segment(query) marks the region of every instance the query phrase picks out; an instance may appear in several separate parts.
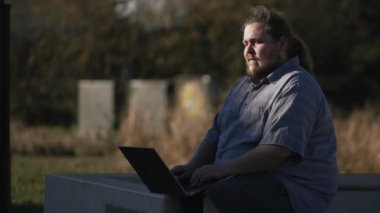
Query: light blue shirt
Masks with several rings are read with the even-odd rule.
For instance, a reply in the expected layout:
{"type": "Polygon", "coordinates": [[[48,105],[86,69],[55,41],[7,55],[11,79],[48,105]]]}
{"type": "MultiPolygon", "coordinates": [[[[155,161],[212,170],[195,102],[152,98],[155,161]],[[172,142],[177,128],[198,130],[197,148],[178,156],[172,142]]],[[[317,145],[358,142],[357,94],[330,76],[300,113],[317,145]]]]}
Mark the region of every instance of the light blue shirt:
{"type": "Polygon", "coordinates": [[[313,212],[317,213],[326,212],[328,206],[336,192],[337,188],[336,137],[331,114],[323,92],[314,78],[300,65],[298,57],[294,57],[282,65],[264,79],[258,84],[254,84],[246,77],[241,78],[232,89],[227,97],[223,106],[216,116],[212,126],[207,133],[204,140],[213,143],[217,143],[216,163],[220,163],[234,158],[254,148],[260,144],[273,144],[283,146],[295,153],[296,157],[282,164],[272,172],[278,180],[287,189],[290,200],[296,213],[313,212]]]}

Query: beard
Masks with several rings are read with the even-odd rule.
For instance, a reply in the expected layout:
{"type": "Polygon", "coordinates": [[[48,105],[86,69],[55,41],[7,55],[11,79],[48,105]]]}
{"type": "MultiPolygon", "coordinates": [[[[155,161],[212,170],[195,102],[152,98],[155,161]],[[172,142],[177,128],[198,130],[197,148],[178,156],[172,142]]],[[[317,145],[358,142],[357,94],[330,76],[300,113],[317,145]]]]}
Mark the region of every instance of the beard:
{"type": "Polygon", "coordinates": [[[280,64],[281,63],[273,63],[262,66],[251,67],[253,66],[248,63],[246,63],[246,72],[251,81],[255,83],[258,83],[264,78],[274,71],[280,64]]]}
{"type": "Polygon", "coordinates": [[[273,53],[268,57],[266,57],[271,59],[272,60],[263,61],[259,59],[254,61],[250,61],[246,62],[246,72],[251,81],[255,83],[259,83],[260,81],[271,73],[285,61],[285,59],[278,54],[273,53]]]}

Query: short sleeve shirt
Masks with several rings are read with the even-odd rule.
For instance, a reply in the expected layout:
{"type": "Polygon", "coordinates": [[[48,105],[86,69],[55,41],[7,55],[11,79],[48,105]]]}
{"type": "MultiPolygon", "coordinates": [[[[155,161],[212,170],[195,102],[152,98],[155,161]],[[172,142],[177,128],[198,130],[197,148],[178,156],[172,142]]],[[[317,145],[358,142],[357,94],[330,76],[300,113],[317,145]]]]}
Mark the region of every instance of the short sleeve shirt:
{"type": "Polygon", "coordinates": [[[214,163],[222,163],[243,154],[261,144],[272,144],[285,147],[295,153],[295,158],[289,162],[285,162],[272,171],[277,180],[287,189],[289,197],[295,211],[300,213],[309,212],[325,212],[337,189],[336,138],[331,114],[323,92],[314,78],[300,65],[298,57],[294,57],[286,62],[256,85],[246,77],[241,78],[231,90],[222,107],[215,117],[213,124],[205,136],[204,141],[217,144],[217,150],[214,163]]]}

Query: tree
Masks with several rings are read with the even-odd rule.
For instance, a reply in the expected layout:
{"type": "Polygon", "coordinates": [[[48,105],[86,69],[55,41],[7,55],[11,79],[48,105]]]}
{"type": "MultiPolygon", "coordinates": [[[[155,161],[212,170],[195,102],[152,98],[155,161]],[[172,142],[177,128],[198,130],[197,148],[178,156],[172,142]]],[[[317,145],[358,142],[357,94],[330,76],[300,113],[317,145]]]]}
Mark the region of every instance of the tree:
{"type": "Polygon", "coordinates": [[[102,78],[119,79],[123,72],[130,78],[171,78],[179,74],[209,74],[224,84],[230,84],[245,72],[241,42],[242,32],[240,28],[244,20],[249,4],[261,4],[278,9],[283,12],[295,29],[310,47],[315,63],[315,73],[331,103],[348,108],[360,105],[368,101],[379,101],[380,83],[380,75],[377,71],[380,62],[379,15],[379,2],[374,0],[339,0],[335,1],[321,0],[298,1],[294,0],[227,0],[223,1],[211,0],[207,1],[195,0],[130,0],[134,5],[125,18],[116,17],[114,0],[93,1],[87,0],[76,1],[72,0],[16,0],[12,2],[11,89],[11,111],[28,121],[61,121],[66,119],[68,124],[75,120],[76,80],[83,78],[102,78]]]}
{"type": "Polygon", "coordinates": [[[108,0],[95,2],[87,0],[76,1],[72,0],[53,0],[49,1],[35,0],[31,1],[25,0],[15,0],[13,4],[12,22],[11,73],[11,111],[30,123],[38,122],[63,123],[68,124],[75,120],[76,98],[76,80],[83,78],[112,78],[119,75],[118,69],[122,66],[117,44],[113,38],[118,29],[116,25],[117,19],[112,1],[108,0]]]}

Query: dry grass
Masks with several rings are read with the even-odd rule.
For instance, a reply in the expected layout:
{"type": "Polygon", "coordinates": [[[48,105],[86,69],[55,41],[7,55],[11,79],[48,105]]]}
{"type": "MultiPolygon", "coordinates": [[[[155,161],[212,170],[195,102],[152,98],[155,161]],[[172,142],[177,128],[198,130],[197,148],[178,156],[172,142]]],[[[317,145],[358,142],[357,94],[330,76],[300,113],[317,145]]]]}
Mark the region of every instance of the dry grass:
{"type": "MultiPolygon", "coordinates": [[[[107,136],[97,135],[80,135],[75,129],[69,129],[45,127],[35,127],[31,128],[23,126],[20,122],[11,122],[11,145],[12,153],[24,155],[53,155],[76,156],[99,156],[114,155],[121,161],[125,161],[117,150],[117,145],[123,145],[152,147],[156,148],[166,163],[171,166],[175,164],[185,163],[189,159],[211,123],[214,114],[212,113],[206,118],[189,117],[177,111],[172,113],[172,115],[168,122],[167,131],[158,134],[141,125],[135,125],[135,122],[125,119],[122,124],[118,132],[107,136]]],[[[346,173],[380,173],[380,110],[375,107],[368,107],[353,111],[349,115],[343,116],[338,112],[333,112],[338,142],[338,161],[340,171],[346,173]]]]}
{"type": "Polygon", "coordinates": [[[334,113],[335,117],[335,124],[338,143],[338,161],[341,172],[352,173],[380,173],[380,110],[376,107],[372,106],[368,106],[363,109],[355,110],[348,116],[339,116],[338,113],[334,113]]]}
{"type": "MultiPolygon", "coordinates": [[[[191,156],[197,144],[207,130],[213,117],[213,113],[207,118],[186,117],[183,113],[174,112],[168,122],[167,133],[158,134],[143,126],[137,126],[135,122],[126,120],[123,123],[117,134],[105,135],[79,135],[76,129],[70,129],[46,127],[26,127],[19,122],[11,121],[12,175],[12,194],[13,212],[32,212],[31,207],[36,212],[41,212],[44,194],[44,176],[48,173],[82,173],[86,172],[93,173],[103,173],[107,172],[116,173],[130,172],[131,168],[118,150],[117,145],[125,144],[130,145],[155,147],[166,162],[171,166],[175,164],[185,163],[191,156]]],[[[338,112],[334,113],[338,143],[338,161],[341,172],[354,173],[380,173],[380,111],[374,106],[352,112],[349,116],[341,116],[338,112]]]]}
{"type": "MultiPolygon", "coordinates": [[[[146,147],[154,147],[166,163],[170,165],[178,164],[187,162],[196,148],[197,145],[208,129],[214,115],[212,114],[206,118],[186,116],[186,114],[179,111],[174,111],[171,116],[168,123],[167,131],[157,134],[157,133],[149,130],[149,128],[143,128],[144,125],[133,125],[137,122],[125,119],[120,128],[118,139],[120,145],[124,145],[146,147]]],[[[141,121],[138,123],[146,123],[141,121]]]]}
{"type": "Polygon", "coordinates": [[[114,141],[114,135],[111,134],[107,135],[86,134],[88,135],[81,134],[76,130],[57,127],[50,127],[44,126],[32,127],[24,126],[21,122],[13,120],[10,124],[10,139],[11,151],[13,154],[28,155],[45,155],[68,156],[103,156],[108,154],[113,147],[114,141]]]}
{"type": "MultiPolygon", "coordinates": [[[[375,107],[365,107],[367,108],[354,110],[347,116],[343,116],[338,112],[334,112],[334,118],[338,143],[338,161],[340,173],[380,173],[380,111],[375,107]]],[[[211,116],[205,119],[197,119],[186,117],[182,114],[177,112],[171,119],[168,134],[156,135],[149,133],[149,130],[141,128],[141,126],[137,129],[131,124],[135,123],[125,121],[120,131],[120,143],[137,146],[145,146],[156,147],[167,163],[173,164],[186,162],[191,156],[197,144],[209,126],[212,118],[211,116]]]]}

